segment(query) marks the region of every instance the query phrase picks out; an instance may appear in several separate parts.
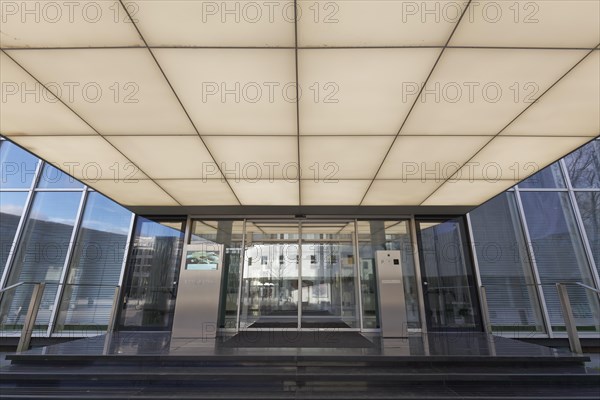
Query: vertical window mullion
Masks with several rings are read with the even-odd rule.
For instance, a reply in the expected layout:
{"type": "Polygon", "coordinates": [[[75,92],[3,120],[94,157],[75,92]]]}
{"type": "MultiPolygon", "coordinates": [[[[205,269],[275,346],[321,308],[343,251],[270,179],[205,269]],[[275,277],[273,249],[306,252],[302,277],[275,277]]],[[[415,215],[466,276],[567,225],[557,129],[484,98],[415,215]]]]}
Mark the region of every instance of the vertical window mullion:
{"type": "MultiPolygon", "coordinates": [[[[8,279],[17,247],[21,238],[26,221],[30,213],[31,207],[33,203],[34,193],[34,189],[36,186],[43,167],[43,162],[39,159],[38,162],[35,174],[28,192],[28,195],[15,233],[9,255],[7,258],[3,274],[0,278],[0,288],[4,288],[8,279]]],[[[0,301],[2,297],[0,293],[0,301]]]]}
{"type": "Polygon", "coordinates": [[[529,258],[535,282],[536,292],[538,297],[538,301],[541,307],[544,326],[547,334],[551,338],[553,338],[553,332],[542,286],[536,259],[533,249],[533,245],[522,203],[521,196],[519,189],[515,186],[515,198],[516,202],[522,229],[525,235],[527,254],[529,258]]]}
{"type": "Polygon", "coordinates": [[[84,190],[82,193],[75,222],[71,236],[60,279],[58,285],[57,291],[51,316],[49,321],[47,335],[51,336],[53,332],[64,292],[65,286],[65,281],[69,271],[73,254],[73,250],[76,244],[76,240],[78,239],[78,234],[80,229],[86,202],[88,191],[84,190]]]}

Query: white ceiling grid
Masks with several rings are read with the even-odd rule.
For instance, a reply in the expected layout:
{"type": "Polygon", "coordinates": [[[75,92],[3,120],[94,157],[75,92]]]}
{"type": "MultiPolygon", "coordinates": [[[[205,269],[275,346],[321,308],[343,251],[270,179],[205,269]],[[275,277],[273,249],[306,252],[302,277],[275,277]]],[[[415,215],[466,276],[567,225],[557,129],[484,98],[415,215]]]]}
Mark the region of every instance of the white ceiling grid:
{"type": "Polygon", "coordinates": [[[0,133],[126,206],[266,205],[426,205],[431,206],[478,205],[599,135],[600,123],[600,0],[483,1],[439,0],[424,1],[374,0],[218,1],[168,0],[44,2],[33,0],[19,2],[0,0],[2,27],[0,35],[0,77],[2,85],[0,133]]]}

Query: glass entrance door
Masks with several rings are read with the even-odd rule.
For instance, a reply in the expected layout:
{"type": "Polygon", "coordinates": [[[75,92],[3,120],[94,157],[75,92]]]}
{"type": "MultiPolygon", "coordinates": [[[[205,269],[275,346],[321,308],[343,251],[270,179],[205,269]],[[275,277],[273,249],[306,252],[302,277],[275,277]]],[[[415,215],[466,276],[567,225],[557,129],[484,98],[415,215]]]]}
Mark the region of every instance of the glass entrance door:
{"type": "Polygon", "coordinates": [[[354,222],[310,223],[302,222],[302,263],[301,267],[302,287],[301,327],[310,328],[335,328],[344,329],[360,327],[357,286],[356,259],[354,243],[354,222]]]}
{"type": "Polygon", "coordinates": [[[299,263],[300,255],[299,246],[300,228],[298,223],[294,222],[286,223],[265,221],[261,222],[255,222],[247,221],[244,248],[244,260],[242,276],[242,285],[240,309],[240,329],[265,328],[297,328],[299,324],[298,307],[300,294],[299,263]]]}
{"type": "Polygon", "coordinates": [[[424,296],[428,329],[432,331],[457,330],[481,330],[481,322],[479,314],[472,266],[470,261],[464,225],[462,218],[443,220],[417,220],[417,227],[420,257],[421,262],[424,296]]]}
{"type": "Polygon", "coordinates": [[[239,316],[240,329],[269,328],[326,328],[349,329],[360,328],[357,274],[354,240],[354,222],[297,222],[247,221],[246,225],[244,258],[239,316]]]}
{"type": "Polygon", "coordinates": [[[299,279],[297,258],[298,254],[298,245],[294,243],[278,242],[256,242],[246,248],[246,256],[244,262],[242,298],[240,322],[242,328],[296,328],[298,324],[299,279]]]}

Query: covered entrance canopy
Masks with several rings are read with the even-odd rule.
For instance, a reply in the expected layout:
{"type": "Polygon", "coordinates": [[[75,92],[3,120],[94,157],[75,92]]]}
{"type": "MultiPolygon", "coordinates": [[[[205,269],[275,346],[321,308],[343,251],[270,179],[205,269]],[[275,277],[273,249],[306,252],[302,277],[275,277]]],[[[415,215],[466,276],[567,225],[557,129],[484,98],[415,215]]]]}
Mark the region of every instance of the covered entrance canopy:
{"type": "Polygon", "coordinates": [[[146,206],[280,205],[285,206],[339,205],[356,206],[472,206],[480,204],[600,134],[600,3],[596,1],[327,1],[154,1],[2,2],[1,59],[2,100],[0,133],[134,211],[146,206]]]}

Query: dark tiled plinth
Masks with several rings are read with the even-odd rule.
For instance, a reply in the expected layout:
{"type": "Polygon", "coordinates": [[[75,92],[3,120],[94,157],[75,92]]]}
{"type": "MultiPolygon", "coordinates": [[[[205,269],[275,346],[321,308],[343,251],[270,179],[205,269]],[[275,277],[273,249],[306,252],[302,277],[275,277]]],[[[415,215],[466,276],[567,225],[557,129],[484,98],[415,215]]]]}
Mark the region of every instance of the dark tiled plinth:
{"type": "Polygon", "coordinates": [[[11,360],[98,358],[145,358],[205,359],[234,358],[294,360],[358,360],[447,361],[504,360],[513,362],[530,360],[567,361],[583,362],[589,359],[571,353],[510,339],[474,332],[417,334],[402,338],[387,339],[376,336],[360,336],[366,343],[360,346],[347,346],[348,334],[360,335],[354,332],[316,331],[299,333],[291,330],[286,332],[264,329],[259,332],[255,331],[240,332],[235,336],[212,339],[171,337],[171,333],[158,333],[122,332],[74,341],[31,350],[27,352],[6,356],[11,360]],[[301,347],[302,342],[310,342],[311,347],[301,347]],[[314,343],[323,343],[320,348],[314,343]],[[282,341],[287,343],[282,347],[282,341]]]}

